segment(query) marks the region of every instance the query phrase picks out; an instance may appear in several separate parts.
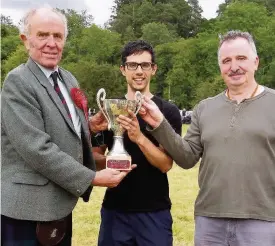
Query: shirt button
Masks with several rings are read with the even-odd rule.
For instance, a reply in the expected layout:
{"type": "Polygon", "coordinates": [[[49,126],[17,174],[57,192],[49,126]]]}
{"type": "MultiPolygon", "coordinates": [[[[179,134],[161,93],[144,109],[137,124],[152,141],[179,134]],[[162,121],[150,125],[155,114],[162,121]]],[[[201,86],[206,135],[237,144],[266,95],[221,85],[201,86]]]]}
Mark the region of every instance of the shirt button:
{"type": "Polygon", "coordinates": [[[230,127],[233,127],[235,123],[235,117],[233,116],[230,123],[230,127]]]}
{"type": "Polygon", "coordinates": [[[81,194],[81,192],[78,188],[77,193],[77,194],[81,194]]]}

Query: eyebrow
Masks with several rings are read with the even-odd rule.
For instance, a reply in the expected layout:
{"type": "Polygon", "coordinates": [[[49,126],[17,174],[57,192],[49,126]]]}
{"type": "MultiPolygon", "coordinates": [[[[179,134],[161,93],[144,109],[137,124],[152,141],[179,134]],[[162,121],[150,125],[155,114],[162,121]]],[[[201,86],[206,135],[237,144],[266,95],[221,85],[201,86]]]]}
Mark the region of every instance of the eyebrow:
{"type": "MultiPolygon", "coordinates": [[[[233,56],[237,58],[242,57],[247,58],[247,56],[245,55],[235,55],[237,56],[233,56]]],[[[222,61],[226,61],[224,60],[230,59],[230,60],[233,58],[229,57],[226,57],[221,60],[222,61]]]]}
{"type": "MultiPolygon", "coordinates": [[[[37,34],[37,35],[41,35],[41,34],[49,36],[51,33],[49,32],[38,31],[37,34]]],[[[62,36],[63,36],[62,33],[58,32],[54,32],[56,33],[52,33],[52,35],[57,36],[55,35],[62,36]]]]}
{"type": "Polygon", "coordinates": [[[226,61],[225,60],[231,59],[233,58],[227,57],[224,58],[220,60],[222,61],[226,61]]]}
{"type": "Polygon", "coordinates": [[[50,35],[50,32],[47,32],[39,31],[38,30],[37,35],[41,34],[50,35]]]}
{"type": "Polygon", "coordinates": [[[152,63],[152,61],[144,61],[140,62],[132,61],[126,61],[126,63],[139,63],[137,64],[146,63],[152,63]]]}

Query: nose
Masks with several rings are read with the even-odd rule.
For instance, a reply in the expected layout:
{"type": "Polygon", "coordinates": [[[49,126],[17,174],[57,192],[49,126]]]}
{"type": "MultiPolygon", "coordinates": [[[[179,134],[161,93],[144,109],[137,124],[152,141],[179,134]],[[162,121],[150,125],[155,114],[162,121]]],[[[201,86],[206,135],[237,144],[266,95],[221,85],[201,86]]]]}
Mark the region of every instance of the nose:
{"type": "Polygon", "coordinates": [[[232,71],[237,71],[239,68],[238,62],[233,60],[232,59],[231,68],[232,71]]]}
{"type": "Polygon", "coordinates": [[[55,40],[53,36],[54,35],[49,35],[48,39],[47,40],[47,45],[51,47],[54,47],[56,44],[55,40]]]}
{"type": "Polygon", "coordinates": [[[137,69],[136,70],[137,75],[138,74],[142,74],[143,72],[142,67],[141,69],[141,65],[138,65],[137,69]]]}

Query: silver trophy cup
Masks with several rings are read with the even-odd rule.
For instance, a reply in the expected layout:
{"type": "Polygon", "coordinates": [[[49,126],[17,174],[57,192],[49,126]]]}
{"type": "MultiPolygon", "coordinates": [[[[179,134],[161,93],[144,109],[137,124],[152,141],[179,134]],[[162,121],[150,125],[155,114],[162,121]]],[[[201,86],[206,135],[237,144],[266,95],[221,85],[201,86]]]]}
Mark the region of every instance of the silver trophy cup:
{"type": "Polygon", "coordinates": [[[116,119],[120,115],[129,116],[128,110],[133,111],[136,115],[139,110],[141,106],[142,102],[142,95],[138,90],[135,95],[135,100],[119,99],[105,99],[106,95],[105,89],[101,88],[97,94],[97,103],[99,108],[104,115],[108,123],[108,130],[112,130],[114,134],[113,138],[113,145],[111,149],[107,154],[106,159],[106,168],[110,168],[120,170],[131,170],[131,157],[125,149],[123,142],[123,134],[125,130],[120,126],[116,119]]]}

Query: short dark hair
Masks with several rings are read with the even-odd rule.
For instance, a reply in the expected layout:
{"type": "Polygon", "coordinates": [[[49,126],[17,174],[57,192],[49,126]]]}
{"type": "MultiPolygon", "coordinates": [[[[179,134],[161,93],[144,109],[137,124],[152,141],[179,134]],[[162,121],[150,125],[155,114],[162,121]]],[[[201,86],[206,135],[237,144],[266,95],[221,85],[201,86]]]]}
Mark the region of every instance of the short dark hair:
{"type": "Polygon", "coordinates": [[[152,58],[152,63],[155,63],[155,54],[152,46],[147,42],[143,40],[135,40],[137,41],[132,41],[127,43],[122,50],[121,55],[121,62],[124,67],[127,57],[133,54],[138,54],[143,52],[146,51],[150,53],[152,58]]]}

